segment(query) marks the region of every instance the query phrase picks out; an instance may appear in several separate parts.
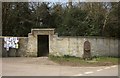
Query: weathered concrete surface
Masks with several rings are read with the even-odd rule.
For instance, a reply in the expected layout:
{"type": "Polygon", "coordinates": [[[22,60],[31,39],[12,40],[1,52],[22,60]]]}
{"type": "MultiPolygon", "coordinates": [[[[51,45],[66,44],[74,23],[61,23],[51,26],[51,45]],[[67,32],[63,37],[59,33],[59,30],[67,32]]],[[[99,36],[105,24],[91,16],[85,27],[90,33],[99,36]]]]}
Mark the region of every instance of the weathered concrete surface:
{"type": "Polygon", "coordinates": [[[3,58],[2,67],[2,75],[5,76],[118,76],[118,67],[117,65],[113,66],[109,66],[93,67],[78,67],[62,66],[58,65],[53,63],[54,62],[49,62],[49,64],[47,64],[48,63],[48,59],[47,61],[46,59],[47,63],[46,63],[44,58],[44,61],[44,63],[41,63],[40,60],[43,60],[43,59],[39,58],[3,58]]]}

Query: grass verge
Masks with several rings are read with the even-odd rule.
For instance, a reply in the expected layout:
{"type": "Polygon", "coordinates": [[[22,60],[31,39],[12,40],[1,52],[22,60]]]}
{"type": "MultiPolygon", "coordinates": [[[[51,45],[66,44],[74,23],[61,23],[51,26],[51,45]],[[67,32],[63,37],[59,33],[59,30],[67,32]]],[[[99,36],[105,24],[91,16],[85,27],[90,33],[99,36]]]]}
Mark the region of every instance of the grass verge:
{"type": "Polygon", "coordinates": [[[93,57],[92,60],[83,60],[82,58],[71,56],[54,56],[50,55],[49,58],[51,60],[55,62],[56,63],[61,64],[59,65],[70,66],[104,66],[117,65],[118,63],[118,58],[112,57],[93,57]]]}

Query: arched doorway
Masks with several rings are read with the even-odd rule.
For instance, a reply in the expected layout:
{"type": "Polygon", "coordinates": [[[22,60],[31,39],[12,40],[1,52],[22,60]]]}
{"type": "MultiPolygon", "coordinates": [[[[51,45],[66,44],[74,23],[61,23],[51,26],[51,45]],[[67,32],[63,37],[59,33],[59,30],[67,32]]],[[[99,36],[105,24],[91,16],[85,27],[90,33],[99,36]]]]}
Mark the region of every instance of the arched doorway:
{"type": "Polygon", "coordinates": [[[84,51],[83,58],[86,59],[91,59],[91,45],[89,41],[88,40],[84,42],[84,51]]]}

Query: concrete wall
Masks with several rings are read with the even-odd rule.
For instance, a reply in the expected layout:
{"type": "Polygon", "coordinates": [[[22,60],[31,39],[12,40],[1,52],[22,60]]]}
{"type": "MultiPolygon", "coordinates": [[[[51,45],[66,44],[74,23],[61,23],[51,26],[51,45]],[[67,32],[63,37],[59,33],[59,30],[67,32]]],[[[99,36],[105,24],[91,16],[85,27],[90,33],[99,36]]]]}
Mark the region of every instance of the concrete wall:
{"type": "Polygon", "coordinates": [[[68,36],[64,37],[58,37],[55,35],[54,34],[52,45],[50,49],[53,50],[49,53],[60,56],[63,55],[68,55],[72,56],[83,57],[84,49],[83,51],[84,47],[83,49],[84,45],[84,43],[87,39],[90,43],[91,45],[91,52],[92,56],[113,56],[117,57],[118,55],[118,42],[119,40],[114,38],[110,38],[96,37],[79,37],[81,36],[75,37],[66,37],[68,36]]]}
{"type": "Polygon", "coordinates": [[[5,57],[9,57],[7,56],[13,57],[17,57],[15,56],[19,57],[26,56],[27,47],[28,43],[28,38],[26,37],[18,37],[19,41],[19,48],[17,50],[12,48],[11,47],[9,51],[7,51],[4,47],[4,37],[0,37],[1,40],[2,38],[2,56],[5,57]]]}

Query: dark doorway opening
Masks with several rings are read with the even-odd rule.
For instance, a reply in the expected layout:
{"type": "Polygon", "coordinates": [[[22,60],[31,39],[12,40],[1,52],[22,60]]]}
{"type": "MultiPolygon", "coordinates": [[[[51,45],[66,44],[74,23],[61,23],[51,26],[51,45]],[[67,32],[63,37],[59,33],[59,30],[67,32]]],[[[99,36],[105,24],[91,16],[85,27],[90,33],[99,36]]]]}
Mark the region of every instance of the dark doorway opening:
{"type": "Polygon", "coordinates": [[[49,52],[49,35],[38,35],[38,51],[37,56],[39,57],[44,56],[48,56],[49,52]]]}

